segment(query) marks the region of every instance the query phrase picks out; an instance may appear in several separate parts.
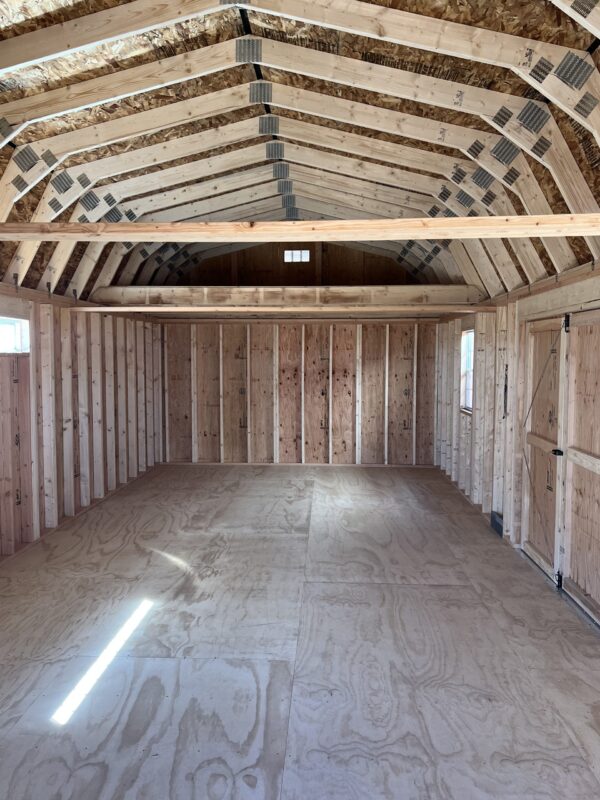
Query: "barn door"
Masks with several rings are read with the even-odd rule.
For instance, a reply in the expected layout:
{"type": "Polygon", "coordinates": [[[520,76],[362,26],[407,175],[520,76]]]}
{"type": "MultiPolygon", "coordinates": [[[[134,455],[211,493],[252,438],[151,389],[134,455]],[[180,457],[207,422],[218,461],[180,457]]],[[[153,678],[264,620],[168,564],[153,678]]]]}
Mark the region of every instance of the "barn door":
{"type": "Polygon", "coordinates": [[[600,622],[600,311],[570,314],[567,338],[568,392],[565,413],[565,445],[563,501],[560,505],[560,527],[564,532],[564,551],[562,555],[563,588],[600,622]]]}
{"type": "Polygon", "coordinates": [[[562,364],[561,350],[564,346],[563,318],[541,322],[529,323],[527,331],[527,374],[524,411],[523,486],[522,548],[551,578],[556,579],[561,544],[557,536],[557,495],[560,454],[559,440],[562,430],[559,423],[561,411],[560,385],[562,364]]]}

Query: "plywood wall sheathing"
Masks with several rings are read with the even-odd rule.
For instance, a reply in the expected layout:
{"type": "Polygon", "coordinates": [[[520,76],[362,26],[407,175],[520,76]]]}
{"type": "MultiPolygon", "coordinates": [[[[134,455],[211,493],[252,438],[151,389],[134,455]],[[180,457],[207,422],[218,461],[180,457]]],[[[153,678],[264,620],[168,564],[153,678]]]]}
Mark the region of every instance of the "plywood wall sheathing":
{"type": "Polygon", "coordinates": [[[361,386],[361,464],[384,464],[384,402],[386,334],[385,324],[362,324],[362,363],[361,386]]]}
{"type": "Polygon", "coordinates": [[[388,435],[388,464],[413,464],[413,429],[414,363],[415,325],[411,323],[403,324],[389,324],[388,435]]]}
{"type": "Polygon", "coordinates": [[[356,433],[355,393],[356,385],[356,354],[357,326],[352,324],[334,323],[332,327],[332,373],[331,396],[331,413],[332,463],[337,464],[353,464],[355,459],[356,433]]]}
{"type": "Polygon", "coordinates": [[[224,462],[242,463],[247,461],[248,453],[248,442],[247,435],[248,419],[247,396],[248,389],[247,382],[247,326],[243,324],[228,324],[222,326],[223,412],[223,458],[224,462]]]}
{"type": "Polygon", "coordinates": [[[302,325],[298,324],[280,324],[279,329],[279,458],[281,463],[300,463],[302,450],[302,325]]]}
{"type": "Polygon", "coordinates": [[[329,369],[330,345],[329,338],[330,328],[329,324],[312,323],[304,325],[304,463],[329,463],[329,369]]]}
{"type": "Polygon", "coordinates": [[[418,323],[416,391],[416,415],[414,425],[415,429],[416,459],[416,465],[429,465],[434,463],[434,457],[436,398],[436,325],[431,323],[418,323]]]}
{"type": "Polygon", "coordinates": [[[220,388],[219,365],[219,324],[195,325],[196,333],[196,355],[197,361],[196,374],[198,383],[197,388],[197,421],[196,428],[198,436],[198,462],[220,462],[220,388]]]}
{"type": "Polygon", "coordinates": [[[274,459],[274,438],[273,433],[275,422],[274,410],[275,338],[275,324],[249,325],[250,345],[249,365],[250,377],[249,385],[250,389],[249,396],[250,415],[249,420],[251,461],[259,463],[272,463],[274,459]]]}
{"type": "Polygon", "coordinates": [[[168,451],[167,460],[171,462],[190,461],[192,457],[191,392],[191,334],[189,325],[165,325],[166,339],[166,394],[168,398],[168,451]]]}

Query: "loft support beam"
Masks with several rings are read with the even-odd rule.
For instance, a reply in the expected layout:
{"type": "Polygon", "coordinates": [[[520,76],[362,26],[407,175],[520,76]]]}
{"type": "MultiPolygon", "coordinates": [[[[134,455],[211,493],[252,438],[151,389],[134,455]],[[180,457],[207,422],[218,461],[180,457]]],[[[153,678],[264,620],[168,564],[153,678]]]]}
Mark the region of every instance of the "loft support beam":
{"type": "Polygon", "coordinates": [[[407,219],[326,220],[273,222],[269,221],[248,222],[92,223],[0,223],[0,241],[162,242],[218,242],[223,243],[246,242],[274,242],[423,240],[434,239],[453,240],[542,237],[593,236],[600,234],[600,213],[569,214],[492,217],[470,217],[407,219]]]}
{"type": "Polygon", "coordinates": [[[262,287],[194,286],[154,286],[102,287],[94,291],[92,297],[93,302],[116,307],[111,310],[119,310],[122,305],[141,306],[145,309],[154,306],[174,310],[184,307],[202,310],[243,311],[249,313],[266,309],[307,309],[360,308],[367,310],[372,308],[406,306],[454,305],[461,306],[476,304],[484,300],[484,295],[477,287],[464,285],[436,285],[369,286],[365,287],[342,286],[262,287]]]}

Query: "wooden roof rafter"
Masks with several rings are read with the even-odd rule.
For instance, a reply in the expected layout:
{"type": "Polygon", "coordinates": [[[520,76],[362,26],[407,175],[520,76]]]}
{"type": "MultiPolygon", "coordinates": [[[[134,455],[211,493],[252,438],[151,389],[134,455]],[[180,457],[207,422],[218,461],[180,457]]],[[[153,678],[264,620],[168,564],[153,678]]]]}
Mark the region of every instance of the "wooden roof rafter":
{"type": "MultiPolygon", "coordinates": [[[[325,112],[321,95],[276,84],[268,84],[270,88],[271,103],[276,106],[299,108],[307,113],[328,113],[328,117],[341,121],[356,121],[377,129],[397,131],[399,124],[403,134],[411,135],[416,138],[428,138],[428,132],[431,139],[439,138],[441,129],[454,146],[462,145],[466,154],[482,165],[486,182],[496,172],[497,176],[502,175],[507,182],[504,166],[489,155],[495,140],[497,144],[500,139],[492,135],[475,132],[478,138],[487,141],[489,150],[474,154],[470,153],[467,144],[473,142],[473,130],[444,125],[420,118],[412,118],[408,115],[333,98],[327,98],[327,108],[325,112]],[[403,129],[408,125],[408,130],[403,129]]],[[[131,166],[141,166],[140,154],[142,150],[89,163],[82,172],[87,181],[95,182],[102,174],[131,166]],[[107,165],[104,171],[97,166],[103,163],[107,165]]],[[[518,191],[524,187],[528,194],[523,199],[529,210],[541,211],[547,213],[550,209],[522,157],[515,162],[521,169],[513,186],[518,191]]],[[[566,242],[554,241],[546,243],[554,265],[572,265],[574,261],[572,253],[566,242]]],[[[64,150],[65,158],[71,147],[90,146],[90,136],[85,130],[56,136],[64,150]]],[[[206,96],[208,105],[216,109],[222,99],[222,108],[229,108],[232,95],[236,96],[237,86],[235,90],[225,90],[206,96]]],[[[95,140],[104,140],[116,135],[115,124],[121,121],[117,120],[95,127],[95,140]],[[105,135],[103,129],[108,129],[105,135]]],[[[68,181],[72,182],[71,197],[75,191],[83,194],[83,189],[79,183],[82,168],[75,168],[66,172],[68,181]]],[[[232,141],[241,138],[243,130],[249,130],[248,121],[241,122],[226,127],[236,129],[226,141],[232,141]]],[[[59,190],[50,185],[43,198],[47,204],[61,202],[64,198],[60,198],[59,190]]],[[[146,149],[154,162],[166,157],[166,147],[156,145],[146,149]]],[[[157,125],[156,112],[150,111],[131,116],[151,117],[150,124],[157,125]]],[[[182,101],[185,108],[179,116],[184,119],[189,112],[190,101],[182,101]]],[[[289,128],[292,121],[277,118],[279,126],[289,128]]],[[[185,147],[174,144],[171,148],[179,153],[186,152],[185,147]]],[[[332,134],[324,133],[328,145],[332,134]]],[[[10,269],[8,280],[12,279],[13,269],[10,269]]],[[[249,84],[249,94],[256,84],[249,84]]],[[[260,117],[258,123],[258,134],[261,129],[260,117]]],[[[198,134],[190,138],[200,137],[204,134],[198,134]]],[[[143,127],[147,123],[143,122],[138,127],[143,127]]],[[[205,137],[204,142],[208,142],[209,137],[205,137]]],[[[163,111],[163,117],[168,112],[163,111]]],[[[118,130],[122,132],[122,125],[118,130]]],[[[504,209],[507,213],[511,209],[504,209]]],[[[264,130],[269,128],[265,125],[264,130]]]]}
{"type": "MultiPolygon", "coordinates": [[[[242,37],[195,51],[191,55],[202,54],[200,70],[211,72],[231,68],[240,64],[257,64],[405,99],[416,99],[427,104],[476,115],[500,132],[503,138],[495,145],[499,162],[508,167],[516,160],[520,148],[546,167],[553,176],[570,210],[574,213],[594,212],[600,209],[550,111],[544,104],[518,96],[432,77],[376,64],[367,64],[357,60],[258,37],[242,37]]],[[[136,85],[136,79],[128,74],[144,70],[144,79],[137,82],[140,91],[156,88],[157,76],[149,64],[92,80],[93,85],[110,77],[113,86],[136,85]]],[[[204,74],[185,66],[190,53],[166,59],[161,66],[166,81],[204,74]],[[167,67],[166,62],[177,60],[174,77],[167,67]]],[[[18,166],[20,148],[17,149],[0,184],[7,194],[14,192],[10,181],[23,179],[18,166]]],[[[27,153],[30,160],[61,159],[55,148],[50,143],[45,150],[28,145],[27,153]]],[[[600,256],[600,243],[592,240],[587,243],[594,255],[600,256]]],[[[268,102],[268,83],[264,83],[264,97],[255,98],[255,102],[268,102]]],[[[83,82],[76,85],[79,101],[84,93],[83,82]]],[[[596,109],[600,118],[600,103],[596,109]]]]}
{"type": "Polygon", "coordinates": [[[586,93],[600,98],[600,76],[588,53],[557,45],[374,5],[356,0],[313,0],[310,4],[297,0],[253,0],[249,2],[217,3],[212,0],[178,0],[167,5],[156,4],[152,0],[135,0],[130,3],[9,39],[0,46],[0,74],[89,47],[193,18],[224,11],[229,8],[245,9],[248,13],[259,12],[393,43],[504,67],[517,74],[597,136],[600,110],[597,106],[589,115],[581,114],[581,102],[586,93]]]}

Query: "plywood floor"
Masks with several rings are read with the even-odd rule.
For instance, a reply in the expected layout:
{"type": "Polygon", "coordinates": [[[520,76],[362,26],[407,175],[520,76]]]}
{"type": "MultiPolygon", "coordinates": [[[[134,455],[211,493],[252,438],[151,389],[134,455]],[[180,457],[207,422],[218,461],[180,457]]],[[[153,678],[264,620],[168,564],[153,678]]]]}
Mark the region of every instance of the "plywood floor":
{"type": "Polygon", "coordinates": [[[402,800],[549,799],[589,800],[600,797],[600,635],[524,560],[502,543],[456,489],[434,469],[180,466],[157,469],[0,566],[0,797],[16,800],[402,800]],[[66,724],[52,722],[51,717],[144,600],[154,604],[66,724]]]}

